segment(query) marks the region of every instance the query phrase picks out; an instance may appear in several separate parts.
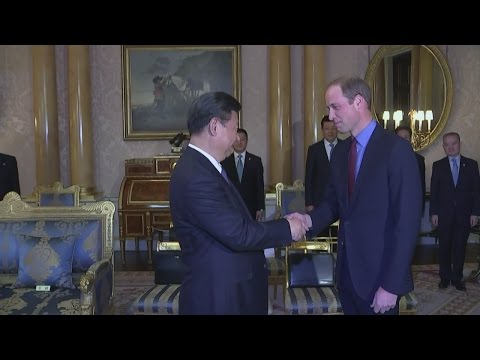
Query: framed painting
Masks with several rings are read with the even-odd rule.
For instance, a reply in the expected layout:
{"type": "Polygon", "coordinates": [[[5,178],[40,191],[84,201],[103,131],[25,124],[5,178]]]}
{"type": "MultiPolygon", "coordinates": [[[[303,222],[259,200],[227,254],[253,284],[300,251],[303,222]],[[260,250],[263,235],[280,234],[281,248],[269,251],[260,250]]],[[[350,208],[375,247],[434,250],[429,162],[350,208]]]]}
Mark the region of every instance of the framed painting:
{"type": "Polygon", "coordinates": [[[188,135],[187,124],[187,117],[188,109],[193,100],[206,92],[215,91],[223,91],[235,96],[240,102],[240,45],[216,46],[168,46],[158,45],[152,46],[122,45],[122,70],[124,122],[124,140],[141,140],[170,139],[180,132],[188,135]]]}

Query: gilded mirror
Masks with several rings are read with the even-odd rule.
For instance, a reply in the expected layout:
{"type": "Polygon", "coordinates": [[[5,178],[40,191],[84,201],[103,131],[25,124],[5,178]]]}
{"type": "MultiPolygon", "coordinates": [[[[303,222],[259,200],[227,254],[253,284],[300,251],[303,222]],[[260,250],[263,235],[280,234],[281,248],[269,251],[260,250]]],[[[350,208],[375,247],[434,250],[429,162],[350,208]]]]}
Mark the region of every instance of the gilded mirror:
{"type": "Polygon", "coordinates": [[[453,87],[451,74],[446,59],[438,48],[433,45],[384,45],[378,49],[369,64],[366,72],[365,79],[372,89],[372,113],[376,119],[385,129],[393,131],[399,125],[409,126],[412,130],[412,145],[414,150],[418,151],[426,148],[438,137],[448,120],[453,98],[453,87]]]}

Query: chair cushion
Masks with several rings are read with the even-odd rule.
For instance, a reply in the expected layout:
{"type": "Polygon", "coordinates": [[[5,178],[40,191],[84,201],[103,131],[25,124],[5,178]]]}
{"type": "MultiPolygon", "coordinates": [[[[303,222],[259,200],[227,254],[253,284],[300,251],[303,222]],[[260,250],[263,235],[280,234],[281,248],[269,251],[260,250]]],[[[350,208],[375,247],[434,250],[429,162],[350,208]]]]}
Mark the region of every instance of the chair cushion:
{"type": "Polygon", "coordinates": [[[54,289],[49,292],[40,292],[30,288],[16,288],[9,285],[7,286],[0,286],[0,315],[80,315],[80,290],[74,289],[54,289]]]}
{"type": "Polygon", "coordinates": [[[13,222],[0,222],[0,274],[17,274],[18,270],[18,251],[16,230],[21,227],[21,224],[13,222]]]}
{"type": "Polygon", "coordinates": [[[180,285],[156,285],[149,289],[135,300],[132,306],[132,313],[136,315],[142,314],[145,315],[149,314],[164,315],[171,315],[178,314],[178,304],[180,289],[180,285]]]}
{"type": "Polygon", "coordinates": [[[339,298],[338,293],[335,287],[310,287],[308,288],[288,288],[286,292],[285,301],[285,313],[288,315],[304,315],[311,314],[309,315],[332,314],[342,314],[343,310],[339,298]]]}
{"type": "Polygon", "coordinates": [[[72,260],[76,237],[72,235],[61,237],[36,236],[28,235],[18,235],[19,270],[16,281],[13,286],[17,288],[24,287],[34,287],[37,285],[49,285],[56,288],[76,289],[72,281],[72,260]]]}

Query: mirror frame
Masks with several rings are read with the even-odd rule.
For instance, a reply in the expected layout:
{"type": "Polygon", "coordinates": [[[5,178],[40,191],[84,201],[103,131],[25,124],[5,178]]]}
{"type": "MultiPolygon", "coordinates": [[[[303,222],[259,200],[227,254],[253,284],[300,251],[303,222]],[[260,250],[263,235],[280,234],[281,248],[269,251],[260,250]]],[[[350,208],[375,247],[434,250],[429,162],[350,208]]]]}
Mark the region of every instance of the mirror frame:
{"type": "MultiPolygon", "coordinates": [[[[448,121],[453,101],[453,84],[451,72],[445,57],[436,45],[421,45],[429,50],[438,63],[443,73],[445,90],[444,94],[443,109],[436,125],[432,130],[428,137],[418,146],[416,146],[412,143],[415,151],[423,150],[433,143],[440,134],[448,121]]],[[[375,106],[375,101],[373,98],[373,86],[377,70],[379,65],[386,55],[397,54],[408,50],[413,45],[382,45],[376,52],[368,65],[365,76],[365,80],[369,85],[372,90],[372,98],[371,111],[373,116],[379,121],[376,117],[375,106]]]]}

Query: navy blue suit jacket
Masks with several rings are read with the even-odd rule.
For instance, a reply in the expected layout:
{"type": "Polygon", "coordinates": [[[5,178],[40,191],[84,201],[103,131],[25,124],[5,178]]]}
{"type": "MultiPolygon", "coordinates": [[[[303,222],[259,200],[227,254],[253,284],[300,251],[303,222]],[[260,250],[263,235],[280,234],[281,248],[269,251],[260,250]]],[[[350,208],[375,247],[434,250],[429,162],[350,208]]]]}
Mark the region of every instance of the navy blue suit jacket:
{"type": "Polygon", "coordinates": [[[20,195],[20,190],[18,170],[16,158],[13,156],[1,153],[0,154],[0,200],[2,200],[6,194],[11,191],[14,191],[20,195]]]}
{"type": "Polygon", "coordinates": [[[356,293],[365,300],[373,300],[373,295],[379,286],[392,293],[402,296],[413,289],[413,281],[411,271],[411,264],[420,227],[421,212],[419,200],[421,193],[420,177],[416,158],[410,144],[398,136],[387,132],[377,124],[366,147],[350,203],[348,199],[348,156],[351,138],[337,145],[331,160],[331,176],[325,199],[311,214],[313,226],[311,233],[315,234],[336,219],[340,219],[338,239],[338,252],[336,270],[336,280],[341,278],[342,261],[346,250],[351,278],[356,293]]]}
{"type": "Polygon", "coordinates": [[[432,166],[432,173],[430,191],[430,215],[439,215],[439,226],[450,221],[444,221],[445,218],[449,219],[455,214],[464,218],[466,222],[466,226],[469,227],[471,215],[480,215],[479,170],[477,161],[463,156],[460,157],[459,172],[458,182],[456,188],[454,184],[448,156],[434,162],[432,166]]]}
{"type": "Polygon", "coordinates": [[[262,222],[257,222],[252,218],[238,192],[232,184],[227,182],[207,158],[197,150],[187,147],[173,170],[170,183],[170,207],[175,233],[181,246],[182,258],[187,267],[187,272],[182,283],[179,301],[179,314],[268,314],[268,291],[266,262],[263,249],[288,245],[292,240],[288,221],[284,219],[262,222]]]}
{"type": "MultiPolygon", "coordinates": [[[[317,206],[322,199],[326,190],[330,176],[330,164],[324,143],[324,138],[322,140],[310,145],[307,152],[305,176],[305,206],[309,206],[312,205],[317,206]]],[[[337,139],[338,142],[336,146],[343,140],[337,139]]]]}
{"type": "Polygon", "coordinates": [[[221,163],[230,179],[239,192],[251,214],[253,219],[255,219],[257,210],[265,210],[265,200],[264,179],[263,174],[264,170],[261,158],[246,151],[244,162],[244,166],[241,183],[239,179],[236,168],[236,159],[234,159],[235,153],[232,154],[221,163]]]}

